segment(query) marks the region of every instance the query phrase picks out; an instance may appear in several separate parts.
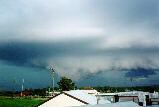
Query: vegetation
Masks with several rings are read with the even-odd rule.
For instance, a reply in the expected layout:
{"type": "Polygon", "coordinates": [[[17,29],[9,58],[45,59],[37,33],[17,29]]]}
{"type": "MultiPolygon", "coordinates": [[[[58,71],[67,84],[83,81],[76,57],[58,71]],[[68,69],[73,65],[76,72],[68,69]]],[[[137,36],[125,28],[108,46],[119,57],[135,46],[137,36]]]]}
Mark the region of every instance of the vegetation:
{"type": "Polygon", "coordinates": [[[34,107],[38,105],[43,102],[43,100],[35,98],[28,98],[20,97],[22,98],[18,97],[14,98],[10,97],[5,97],[1,96],[0,99],[0,107],[34,107]]]}
{"type": "Polygon", "coordinates": [[[62,77],[61,80],[56,84],[58,84],[60,89],[63,91],[67,91],[75,89],[75,83],[72,82],[72,80],[66,77],[62,77]]]}
{"type": "Polygon", "coordinates": [[[151,92],[151,93],[155,91],[158,92],[159,92],[159,86],[143,86],[129,87],[112,87],[106,86],[104,87],[92,87],[95,89],[100,92],[120,92],[131,91],[135,90],[138,91],[151,92]]]}

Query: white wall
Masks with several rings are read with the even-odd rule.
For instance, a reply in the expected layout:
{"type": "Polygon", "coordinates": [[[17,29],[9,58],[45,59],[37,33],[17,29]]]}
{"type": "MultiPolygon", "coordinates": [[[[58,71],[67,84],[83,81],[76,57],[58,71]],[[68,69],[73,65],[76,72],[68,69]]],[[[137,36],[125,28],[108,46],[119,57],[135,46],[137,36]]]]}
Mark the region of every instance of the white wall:
{"type": "Polygon", "coordinates": [[[40,107],[63,107],[78,106],[85,105],[85,104],[68,96],[64,94],[61,94],[52,99],[39,106],[40,107]]]}

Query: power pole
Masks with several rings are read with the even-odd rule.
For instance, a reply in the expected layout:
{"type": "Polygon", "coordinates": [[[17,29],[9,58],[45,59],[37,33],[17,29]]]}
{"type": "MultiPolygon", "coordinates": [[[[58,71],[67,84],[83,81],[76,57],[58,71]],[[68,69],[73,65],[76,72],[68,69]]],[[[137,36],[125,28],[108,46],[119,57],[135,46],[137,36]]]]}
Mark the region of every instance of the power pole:
{"type": "Polygon", "coordinates": [[[22,80],[21,93],[21,98],[23,96],[24,84],[24,77],[22,80]]]}

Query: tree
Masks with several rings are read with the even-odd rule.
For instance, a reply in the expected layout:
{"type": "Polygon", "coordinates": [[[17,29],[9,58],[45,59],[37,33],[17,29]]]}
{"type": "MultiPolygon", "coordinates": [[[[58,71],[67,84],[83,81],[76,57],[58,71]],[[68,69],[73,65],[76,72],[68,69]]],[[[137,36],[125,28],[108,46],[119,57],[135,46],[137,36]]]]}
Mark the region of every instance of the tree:
{"type": "Polygon", "coordinates": [[[72,80],[66,77],[61,77],[61,80],[57,83],[59,86],[59,87],[62,91],[66,91],[73,90],[75,87],[75,83],[72,82],[72,80]]]}

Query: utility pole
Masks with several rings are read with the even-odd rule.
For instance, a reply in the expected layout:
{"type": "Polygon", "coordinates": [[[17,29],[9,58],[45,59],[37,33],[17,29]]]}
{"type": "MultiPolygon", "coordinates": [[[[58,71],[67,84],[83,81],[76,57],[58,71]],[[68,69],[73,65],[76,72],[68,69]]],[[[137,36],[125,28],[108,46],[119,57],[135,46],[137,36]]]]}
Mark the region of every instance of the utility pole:
{"type": "Polygon", "coordinates": [[[52,74],[52,83],[53,93],[53,97],[54,95],[54,81],[55,75],[55,71],[53,67],[51,67],[50,70],[52,74]]]}
{"type": "Polygon", "coordinates": [[[24,77],[22,80],[21,93],[21,98],[23,96],[24,84],[24,77]]]}

